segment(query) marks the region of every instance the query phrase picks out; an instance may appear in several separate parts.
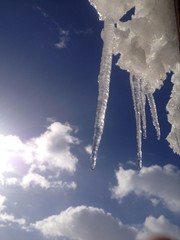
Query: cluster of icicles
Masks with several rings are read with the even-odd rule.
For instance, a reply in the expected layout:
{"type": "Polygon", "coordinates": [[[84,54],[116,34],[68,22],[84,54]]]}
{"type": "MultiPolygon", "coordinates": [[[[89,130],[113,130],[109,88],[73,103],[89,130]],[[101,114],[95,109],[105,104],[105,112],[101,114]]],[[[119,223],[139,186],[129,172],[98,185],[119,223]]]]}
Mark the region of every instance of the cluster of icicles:
{"type": "MultiPolygon", "coordinates": [[[[98,78],[99,88],[98,102],[95,121],[93,142],[91,158],[92,169],[94,169],[96,165],[97,155],[102,135],[104,126],[105,116],[109,94],[110,78],[112,63],[113,45],[114,23],[112,19],[106,19],[104,22],[103,39],[104,43],[103,48],[100,69],[100,73],[98,78]]],[[[146,115],[145,111],[146,99],[147,98],[150,108],[153,124],[156,130],[158,141],[160,138],[160,130],[157,113],[156,106],[154,99],[153,94],[148,92],[148,89],[143,89],[142,80],[137,78],[133,75],[134,76],[130,76],[130,83],[132,94],[134,106],[136,122],[137,140],[137,153],[139,165],[140,170],[142,167],[142,134],[145,139],[146,137],[146,115]]]]}

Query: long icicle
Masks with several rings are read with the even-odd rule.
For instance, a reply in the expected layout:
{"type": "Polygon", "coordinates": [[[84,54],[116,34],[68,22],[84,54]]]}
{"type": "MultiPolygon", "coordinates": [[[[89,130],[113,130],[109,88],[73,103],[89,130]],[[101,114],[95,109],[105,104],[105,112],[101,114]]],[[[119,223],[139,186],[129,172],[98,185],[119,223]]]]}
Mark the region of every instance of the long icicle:
{"type": "Polygon", "coordinates": [[[143,137],[145,140],[147,136],[146,129],[146,113],[145,109],[146,101],[146,97],[143,91],[142,86],[142,79],[140,79],[140,90],[141,106],[140,108],[141,112],[142,127],[143,131],[143,137]]]}
{"type": "Polygon", "coordinates": [[[97,107],[96,114],[94,129],[94,133],[92,150],[91,159],[91,165],[92,169],[94,169],[96,165],[97,155],[104,127],[105,114],[106,112],[107,105],[109,94],[110,77],[112,64],[112,51],[113,47],[114,31],[114,24],[112,19],[106,19],[104,23],[103,38],[103,42],[104,40],[102,55],[100,68],[100,72],[98,78],[99,88],[98,103],[97,107]]]}
{"type": "Polygon", "coordinates": [[[150,108],[152,118],[153,124],[156,130],[157,136],[158,141],[160,138],[160,128],[158,118],[156,106],[154,98],[152,93],[147,93],[147,96],[150,108]]]}
{"type": "Polygon", "coordinates": [[[140,83],[138,79],[134,76],[130,76],[130,83],[131,87],[132,95],[134,106],[136,122],[136,131],[137,145],[138,151],[137,153],[139,165],[140,170],[142,167],[142,138],[141,121],[141,104],[140,87],[140,83]]]}

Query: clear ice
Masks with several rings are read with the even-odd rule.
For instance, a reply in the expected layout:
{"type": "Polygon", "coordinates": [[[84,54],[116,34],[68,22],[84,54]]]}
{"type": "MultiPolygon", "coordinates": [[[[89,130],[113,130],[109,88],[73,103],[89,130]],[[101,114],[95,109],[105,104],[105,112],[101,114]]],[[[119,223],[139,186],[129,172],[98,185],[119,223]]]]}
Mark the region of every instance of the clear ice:
{"type": "Polygon", "coordinates": [[[174,74],[171,80],[173,84],[173,89],[167,106],[168,120],[172,127],[167,139],[174,152],[180,155],[180,74],[180,61],[179,46],[174,6],[174,1],[170,0],[145,0],[141,1],[137,0],[89,0],[92,6],[97,10],[100,20],[104,22],[103,38],[104,42],[100,72],[98,79],[99,83],[99,93],[95,124],[92,153],[91,157],[92,169],[96,166],[97,154],[103,131],[108,98],[112,60],[112,54],[116,55],[120,55],[117,65],[122,69],[127,70],[130,74],[130,82],[134,106],[136,122],[137,153],[140,169],[142,166],[142,135],[146,139],[146,115],[145,111],[146,99],[149,104],[153,123],[157,134],[157,138],[160,139],[160,130],[157,111],[153,95],[155,91],[163,86],[167,73],[173,70],[174,74]],[[124,22],[119,21],[123,15],[135,5],[135,13],[130,21],[124,22]]]}
{"type": "Polygon", "coordinates": [[[103,40],[104,41],[103,48],[101,62],[100,68],[100,72],[98,78],[99,89],[98,102],[95,121],[94,130],[93,147],[92,145],[91,163],[92,169],[94,169],[96,165],[97,154],[101,139],[103,133],[105,116],[109,94],[110,78],[112,62],[112,52],[113,42],[114,28],[114,24],[112,19],[107,19],[104,21],[103,40]]]}
{"type": "Polygon", "coordinates": [[[158,141],[160,138],[160,130],[157,113],[156,106],[153,95],[152,93],[145,93],[142,87],[142,80],[130,75],[130,84],[131,88],[135,114],[136,124],[136,128],[137,148],[137,153],[139,165],[140,170],[142,167],[142,129],[143,131],[143,137],[146,138],[146,114],[145,110],[146,98],[147,97],[149,104],[152,118],[153,124],[156,130],[158,141]]]}
{"type": "Polygon", "coordinates": [[[160,130],[158,118],[157,113],[155,101],[152,93],[148,93],[147,96],[150,108],[152,118],[153,124],[156,130],[157,135],[157,139],[160,140],[160,130]]]}
{"type": "Polygon", "coordinates": [[[145,95],[143,90],[142,87],[142,81],[140,78],[140,97],[141,105],[140,103],[141,109],[140,107],[141,115],[142,123],[143,133],[143,137],[145,140],[147,136],[146,129],[146,114],[145,110],[146,102],[146,95],[145,95]]]}
{"type": "Polygon", "coordinates": [[[141,127],[142,113],[141,108],[142,110],[142,100],[141,95],[140,80],[139,80],[134,76],[130,76],[130,82],[134,107],[136,122],[136,130],[137,146],[138,150],[137,153],[139,165],[140,170],[142,167],[142,131],[141,127]]]}

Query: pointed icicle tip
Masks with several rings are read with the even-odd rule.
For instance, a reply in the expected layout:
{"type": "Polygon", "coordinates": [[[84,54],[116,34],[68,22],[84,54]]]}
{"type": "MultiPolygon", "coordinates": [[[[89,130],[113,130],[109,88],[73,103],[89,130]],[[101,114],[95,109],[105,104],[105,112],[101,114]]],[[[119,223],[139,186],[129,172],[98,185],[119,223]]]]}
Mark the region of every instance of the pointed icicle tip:
{"type": "Polygon", "coordinates": [[[91,159],[91,168],[94,169],[96,165],[97,155],[102,136],[104,127],[105,117],[107,106],[109,95],[110,77],[111,73],[112,61],[113,46],[114,36],[114,23],[112,19],[106,19],[104,23],[103,36],[103,46],[101,62],[100,67],[100,72],[98,78],[98,84],[99,90],[98,101],[95,120],[94,129],[94,133],[92,150],[91,159]]]}
{"type": "Polygon", "coordinates": [[[94,170],[96,166],[96,156],[94,156],[93,152],[90,158],[91,162],[91,170],[94,170]]]}
{"type": "Polygon", "coordinates": [[[142,158],[140,161],[139,159],[139,165],[138,163],[139,169],[140,170],[141,170],[143,166],[142,162],[142,158]]]}
{"type": "Polygon", "coordinates": [[[141,151],[137,153],[138,159],[138,164],[139,170],[141,170],[143,166],[142,153],[142,151],[141,151]]]}

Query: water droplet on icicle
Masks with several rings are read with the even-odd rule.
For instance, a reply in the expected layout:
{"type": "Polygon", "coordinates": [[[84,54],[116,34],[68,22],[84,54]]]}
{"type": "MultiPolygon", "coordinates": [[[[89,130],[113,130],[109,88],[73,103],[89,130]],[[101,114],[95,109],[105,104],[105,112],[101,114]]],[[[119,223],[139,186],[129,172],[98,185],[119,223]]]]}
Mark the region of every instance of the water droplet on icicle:
{"type": "Polygon", "coordinates": [[[94,169],[96,165],[97,158],[97,154],[99,147],[104,127],[105,114],[106,112],[109,93],[110,78],[112,63],[112,51],[113,47],[114,31],[114,23],[112,19],[107,19],[104,21],[103,38],[103,42],[104,40],[102,55],[100,68],[100,72],[98,77],[99,91],[97,108],[94,129],[94,133],[92,150],[91,159],[91,165],[92,169],[94,169]]]}

